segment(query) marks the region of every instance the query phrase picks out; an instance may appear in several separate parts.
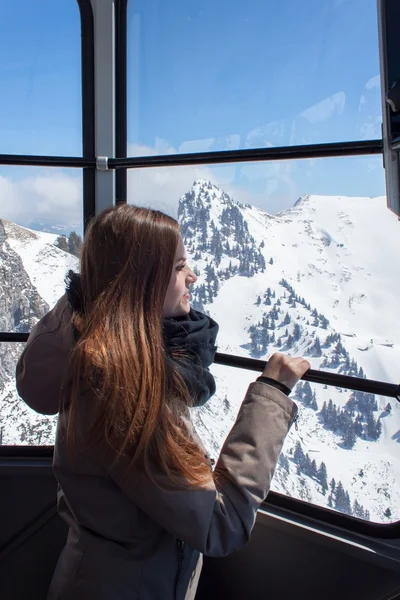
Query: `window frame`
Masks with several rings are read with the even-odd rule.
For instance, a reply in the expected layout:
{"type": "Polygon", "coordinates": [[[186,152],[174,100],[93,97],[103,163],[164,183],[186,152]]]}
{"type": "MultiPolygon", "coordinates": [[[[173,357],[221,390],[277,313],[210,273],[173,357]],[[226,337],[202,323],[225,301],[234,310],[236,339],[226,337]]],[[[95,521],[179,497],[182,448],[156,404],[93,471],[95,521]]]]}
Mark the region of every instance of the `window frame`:
{"type": "MultiPolygon", "coordinates": [[[[95,118],[94,71],[94,27],[92,6],[90,0],[77,0],[78,8],[80,12],[81,26],[81,70],[82,92],[82,157],[42,155],[0,154],[0,166],[28,166],[58,168],[80,168],[83,172],[83,221],[85,230],[88,223],[95,213],[95,172],[96,168],[95,147],[95,118]]],[[[0,342],[20,342],[26,340],[26,335],[12,332],[0,332],[0,342]]]]}
{"type": "Polygon", "coordinates": [[[387,203],[388,208],[400,217],[400,134],[396,138],[394,132],[395,126],[395,119],[397,119],[397,130],[400,131],[400,66],[398,57],[400,53],[400,39],[398,33],[398,24],[400,16],[400,6],[397,0],[378,0],[378,19],[379,41],[380,69],[382,108],[383,161],[385,172],[387,203]],[[391,92],[392,85],[396,85],[396,93],[391,92]]]}
{"type": "MultiPolygon", "coordinates": [[[[315,158],[385,154],[387,138],[362,141],[338,142],[299,146],[249,149],[169,155],[127,157],[127,0],[108,0],[109,4],[114,6],[114,64],[115,86],[115,112],[113,116],[115,156],[105,157],[105,170],[115,170],[115,202],[126,202],[127,168],[148,168],[166,166],[199,165],[315,158]]],[[[95,64],[96,60],[94,15],[93,8],[100,0],[77,0],[81,16],[82,110],[83,157],[28,156],[24,155],[0,155],[0,165],[63,167],[83,168],[83,209],[85,230],[89,221],[98,211],[96,200],[96,178],[100,169],[96,154],[96,97],[95,64]]],[[[368,522],[336,511],[275,492],[271,491],[261,507],[264,511],[272,508],[287,514],[300,515],[352,532],[377,538],[390,539],[400,538],[400,521],[388,524],[368,522]]],[[[0,458],[14,459],[16,465],[21,461],[48,461],[52,458],[54,446],[0,446],[0,458]]],[[[240,365],[240,357],[220,355],[216,362],[241,368],[249,368],[260,371],[260,361],[245,358],[246,366],[240,365]]],[[[25,342],[28,335],[10,332],[1,332],[0,342],[25,342]]],[[[378,0],[378,6],[383,5],[387,0],[378,0]]],[[[393,384],[391,391],[399,389],[393,384]]]]}

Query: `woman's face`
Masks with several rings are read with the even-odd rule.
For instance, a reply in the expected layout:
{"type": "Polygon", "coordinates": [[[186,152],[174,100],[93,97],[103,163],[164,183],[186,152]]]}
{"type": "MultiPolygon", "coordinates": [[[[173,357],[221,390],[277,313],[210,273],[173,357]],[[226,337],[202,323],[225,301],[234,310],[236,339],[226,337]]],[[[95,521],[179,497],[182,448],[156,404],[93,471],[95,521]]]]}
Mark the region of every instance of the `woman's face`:
{"type": "Polygon", "coordinates": [[[187,257],[185,248],[181,237],[177,249],[173,268],[170,280],[164,301],[163,312],[163,317],[167,318],[183,316],[189,313],[190,309],[190,299],[189,286],[197,281],[197,277],[187,264],[187,257]]]}

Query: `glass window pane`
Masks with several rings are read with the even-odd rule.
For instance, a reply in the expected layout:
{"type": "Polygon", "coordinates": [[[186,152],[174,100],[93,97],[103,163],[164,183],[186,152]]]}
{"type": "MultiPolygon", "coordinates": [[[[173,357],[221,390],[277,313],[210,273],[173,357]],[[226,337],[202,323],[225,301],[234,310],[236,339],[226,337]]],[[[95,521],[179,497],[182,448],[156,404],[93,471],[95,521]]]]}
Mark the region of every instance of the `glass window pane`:
{"type": "Polygon", "coordinates": [[[0,445],[54,445],[57,417],[40,415],[31,409],[20,399],[16,390],[15,379],[15,370],[18,359],[23,350],[24,344],[18,343],[0,343],[0,445]]]}
{"type": "MultiPolygon", "coordinates": [[[[0,331],[29,332],[35,324],[55,303],[64,292],[64,278],[69,268],[77,269],[79,246],[83,228],[82,209],[82,174],[79,170],[10,167],[0,169],[0,280],[2,284],[0,295],[0,331]]],[[[19,343],[0,343],[0,412],[1,444],[40,445],[54,443],[56,418],[36,414],[19,399],[15,386],[15,366],[24,345],[19,343]]]]}
{"type": "MultiPolygon", "coordinates": [[[[229,165],[214,167],[186,167],[131,170],[128,176],[128,195],[131,202],[163,209],[179,218],[189,258],[199,276],[191,293],[193,305],[207,312],[220,324],[218,351],[265,359],[275,351],[306,356],[313,368],[397,383],[400,354],[400,323],[397,317],[400,274],[399,221],[386,207],[381,157],[362,157],[229,165]]],[[[300,408],[299,430],[290,432],[274,481],[274,489],[319,505],[350,512],[356,516],[384,523],[400,519],[400,483],[395,476],[400,470],[399,452],[400,404],[387,398],[321,386],[301,384],[292,395],[300,408]]],[[[215,457],[234,419],[248,383],[256,375],[220,366],[213,366],[218,378],[218,394],[196,417],[200,435],[215,457]]]]}
{"type": "Polygon", "coordinates": [[[76,269],[78,264],[79,241],[82,235],[83,224],[82,205],[82,174],[79,170],[65,169],[42,169],[12,167],[0,169],[0,196],[1,200],[0,219],[0,278],[4,292],[0,306],[0,331],[28,332],[41,316],[51,308],[63,293],[65,273],[71,268],[76,269]]]}
{"type": "Polygon", "coordinates": [[[2,3],[2,15],[0,21],[0,87],[2,91],[0,98],[0,153],[56,155],[82,155],[81,98],[81,33],[79,9],[76,0],[34,0],[15,0],[2,3]]]}
{"type": "Polygon", "coordinates": [[[309,0],[307,10],[296,0],[283,2],[257,0],[251,3],[221,1],[192,4],[178,0],[173,2],[139,0],[128,4],[128,155],[173,153],[304,144],[375,138],[380,138],[381,111],[376,0],[337,0],[329,2],[309,0]]]}

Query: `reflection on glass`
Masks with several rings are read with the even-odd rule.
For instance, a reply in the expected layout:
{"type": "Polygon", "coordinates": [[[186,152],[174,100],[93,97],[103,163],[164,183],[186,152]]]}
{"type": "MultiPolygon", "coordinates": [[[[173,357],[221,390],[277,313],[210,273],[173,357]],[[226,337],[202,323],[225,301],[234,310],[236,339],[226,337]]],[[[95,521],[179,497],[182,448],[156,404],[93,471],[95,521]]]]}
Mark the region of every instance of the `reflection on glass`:
{"type": "Polygon", "coordinates": [[[24,344],[18,343],[0,343],[0,445],[50,445],[55,443],[56,417],[49,417],[38,414],[32,410],[19,398],[15,384],[15,370],[18,359],[23,350],[24,344]]]}
{"type": "Polygon", "coordinates": [[[380,138],[381,108],[376,6],[375,0],[354,0],[327,2],[309,0],[306,11],[298,0],[288,0],[283,3],[258,0],[249,4],[224,0],[217,3],[208,0],[196,6],[180,1],[165,3],[160,0],[150,3],[140,0],[128,4],[128,139],[131,144],[128,154],[177,153],[289,145],[380,138]]]}
{"type": "Polygon", "coordinates": [[[78,4],[75,0],[59,0],[55,2],[48,0],[19,0],[17,10],[14,2],[3,2],[0,23],[0,87],[2,91],[0,98],[0,153],[25,154],[78,155],[82,154],[81,131],[81,57],[80,20],[78,4]]]}
{"type": "MultiPolygon", "coordinates": [[[[190,263],[199,275],[191,294],[192,306],[209,313],[220,325],[218,349],[222,352],[263,359],[278,351],[307,357],[312,368],[397,383],[400,357],[400,323],[397,318],[400,274],[399,221],[386,207],[380,158],[353,158],[219,167],[215,169],[178,168],[131,171],[129,189],[137,203],[166,208],[178,216],[190,263]],[[277,193],[270,202],[269,184],[277,193]],[[195,175],[207,174],[207,178],[190,180],[195,175]],[[295,189],[297,193],[284,195],[285,190],[295,189]]],[[[324,506],[378,522],[388,522],[400,519],[400,484],[395,474],[399,472],[400,404],[387,398],[321,386],[300,385],[292,395],[300,408],[298,428],[290,433],[274,480],[273,489],[324,506]]],[[[214,366],[218,379],[217,396],[195,416],[199,433],[215,458],[234,419],[248,383],[255,376],[244,371],[214,366]]]]}
{"type": "Polygon", "coordinates": [[[365,197],[385,195],[385,183],[381,156],[358,157],[238,163],[222,165],[144,168],[128,170],[128,202],[159,208],[176,216],[180,198],[190,191],[195,180],[206,180],[231,196],[234,200],[263,209],[272,214],[291,208],[298,198],[305,195],[322,195],[334,197],[354,196],[365,197]]]}

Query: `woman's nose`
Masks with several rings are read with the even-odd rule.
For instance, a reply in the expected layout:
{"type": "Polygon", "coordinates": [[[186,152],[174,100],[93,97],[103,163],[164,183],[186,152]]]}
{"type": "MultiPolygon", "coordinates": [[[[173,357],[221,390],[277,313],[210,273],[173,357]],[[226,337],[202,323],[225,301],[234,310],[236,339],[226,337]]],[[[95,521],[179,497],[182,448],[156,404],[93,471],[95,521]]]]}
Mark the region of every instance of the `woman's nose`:
{"type": "Polygon", "coordinates": [[[196,282],[198,278],[196,274],[189,268],[188,271],[186,279],[188,283],[192,284],[196,282]]]}

